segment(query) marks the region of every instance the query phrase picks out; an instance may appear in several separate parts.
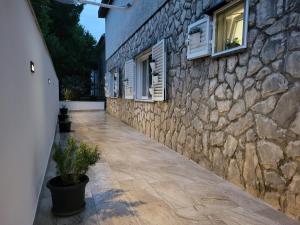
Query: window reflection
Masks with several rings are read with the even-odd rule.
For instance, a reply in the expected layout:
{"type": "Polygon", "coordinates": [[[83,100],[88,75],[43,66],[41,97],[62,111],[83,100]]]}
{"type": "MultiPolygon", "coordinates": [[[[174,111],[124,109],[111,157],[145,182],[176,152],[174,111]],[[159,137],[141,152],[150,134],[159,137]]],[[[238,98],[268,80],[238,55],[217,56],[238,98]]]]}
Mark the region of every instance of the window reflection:
{"type": "Polygon", "coordinates": [[[240,2],[220,12],[216,15],[216,35],[215,52],[219,52],[227,50],[238,47],[242,45],[244,40],[243,41],[244,15],[244,2],[240,2]]]}

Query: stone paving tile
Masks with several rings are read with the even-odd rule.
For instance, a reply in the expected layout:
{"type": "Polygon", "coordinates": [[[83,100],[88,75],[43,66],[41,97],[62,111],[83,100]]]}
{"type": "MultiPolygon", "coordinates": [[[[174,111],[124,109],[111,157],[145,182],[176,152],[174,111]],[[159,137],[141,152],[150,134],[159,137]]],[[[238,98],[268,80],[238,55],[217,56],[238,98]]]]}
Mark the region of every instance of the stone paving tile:
{"type": "MultiPolygon", "coordinates": [[[[51,213],[51,201],[50,194],[44,183],[34,225],[197,225],[299,225],[300,223],[288,218],[283,214],[273,209],[267,204],[255,198],[209,171],[162,145],[152,140],[116,119],[102,112],[78,112],[72,114],[72,135],[78,139],[98,146],[103,158],[87,172],[90,179],[86,189],[86,210],[78,215],[64,218],[54,217],[51,213]]],[[[55,163],[50,160],[45,178],[45,182],[55,175],[55,163]]],[[[60,136],[61,142],[65,142],[67,135],[60,136]]]]}

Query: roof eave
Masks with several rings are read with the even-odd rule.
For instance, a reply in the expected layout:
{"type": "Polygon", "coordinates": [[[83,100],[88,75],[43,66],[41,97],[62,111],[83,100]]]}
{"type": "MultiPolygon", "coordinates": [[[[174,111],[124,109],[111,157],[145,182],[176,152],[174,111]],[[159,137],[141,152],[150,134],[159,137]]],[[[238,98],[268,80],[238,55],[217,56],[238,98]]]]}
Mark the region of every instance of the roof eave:
{"type": "MultiPolygon", "coordinates": [[[[99,6],[98,14],[98,18],[105,18],[109,10],[108,8],[100,7],[99,6]]],[[[101,3],[106,4],[112,4],[113,2],[113,0],[102,0],[101,3]]]]}

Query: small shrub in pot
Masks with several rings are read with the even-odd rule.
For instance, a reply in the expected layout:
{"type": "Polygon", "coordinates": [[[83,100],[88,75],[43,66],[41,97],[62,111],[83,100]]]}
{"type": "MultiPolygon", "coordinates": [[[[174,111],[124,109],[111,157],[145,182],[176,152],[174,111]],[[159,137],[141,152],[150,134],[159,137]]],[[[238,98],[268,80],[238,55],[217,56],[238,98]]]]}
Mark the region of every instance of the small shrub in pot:
{"type": "Polygon", "coordinates": [[[65,115],[68,114],[68,109],[64,104],[60,109],[60,113],[61,115],[65,115]]]}
{"type": "Polygon", "coordinates": [[[61,133],[70,132],[71,130],[71,121],[67,120],[65,121],[60,121],[59,124],[59,130],[61,133]]]}
{"type": "Polygon", "coordinates": [[[82,211],[85,207],[85,187],[89,180],[88,176],[86,174],[88,170],[89,166],[93,165],[101,158],[96,147],[93,148],[85,143],[77,143],[74,138],[69,138],[67,145],[64,149],[60,146],[55,146],[53,157],[57,164],[57,170],[58,176],[53,178],[48,181],[47,186],[50,189],[52,198],[52,205],[53,203],[52,212],[53,214],[59,216],[68,216],[73,215],[82,211]]]}
{"type": "Polygon", "coordinates": [[[74,99],[75,97],[75,95],[71,89],[64,89],[63,92],[63,96],[65,101],[70,101],[74,99]]]}
{"type": "Polygon", "coordinates": [[[69,115],[67,114],[59,114],[58,116],[59,122],[63,122],[68,120],[69,119],[69,115]]]}

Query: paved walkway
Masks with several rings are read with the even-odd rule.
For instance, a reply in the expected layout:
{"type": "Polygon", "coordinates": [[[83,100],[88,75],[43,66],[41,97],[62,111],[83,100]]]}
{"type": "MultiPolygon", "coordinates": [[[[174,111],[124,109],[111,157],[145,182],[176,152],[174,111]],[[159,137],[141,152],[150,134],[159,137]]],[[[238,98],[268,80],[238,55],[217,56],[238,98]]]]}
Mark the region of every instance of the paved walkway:
{"type": "MultiPolygon", "coordinates": [[[[133,225],[137,224],[150,225],[192,225],[196,224],[207,225],[295,225],[299,223],[288,218],[281,213],[274,210],[264,203],[252,197],[238,188],[189,160],[185,159],[177,153],[158,143],[149,139],[142,134],[103,112],[80,112],[72,114],[73,127],[74,131],[72,134],[81,140],[97,145],[102,153],[102,158],[89,172],[90,181],[87,187],[86,194],[87,207],[84,212],[76,216],[65,218],[56,218],[51,215],[51,198],[49,192],[45,187],[42,192],[35,224],[40,225],[75,225],[79,224],[90,225],[133,225]]],[[[55,174],[55,165],[51,160],[45,179],[46,181],[55,174]]],[[[67,137],[61,136],[61,141],[67,137]]]]}

